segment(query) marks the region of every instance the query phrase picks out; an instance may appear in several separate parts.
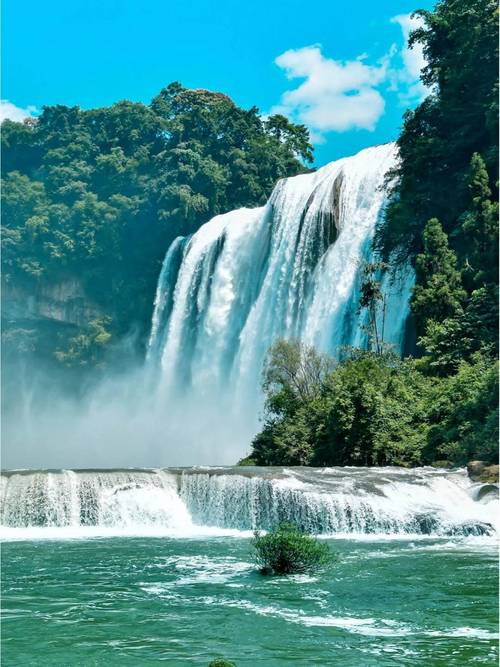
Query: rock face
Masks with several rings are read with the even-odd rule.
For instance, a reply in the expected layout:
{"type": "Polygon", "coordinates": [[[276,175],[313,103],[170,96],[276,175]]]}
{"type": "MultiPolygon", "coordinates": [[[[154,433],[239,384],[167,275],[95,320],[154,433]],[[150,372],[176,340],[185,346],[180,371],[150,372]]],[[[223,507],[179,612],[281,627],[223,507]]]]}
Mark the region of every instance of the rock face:
{"type": "Polygon", "coordinates": [[[68,325],[83,326],[89,321],[103,314],[97,305],[89,300],[78,280],[67,280],[54,284],[41,284],[34,290],[29,290],[16,285],[8,285],[3,288],[2,301],[2,314],[5,322],[46,320],[68,325]]]}
{"type": "Polygon", "coordinates": [[[494,483],[498,483],[499,479],[499,465],[489,465],[487,462],[475,460],[476,461],[470,461],[467,465],[467,469],[470,479],[473,481],[493,484],[494,483]]]}

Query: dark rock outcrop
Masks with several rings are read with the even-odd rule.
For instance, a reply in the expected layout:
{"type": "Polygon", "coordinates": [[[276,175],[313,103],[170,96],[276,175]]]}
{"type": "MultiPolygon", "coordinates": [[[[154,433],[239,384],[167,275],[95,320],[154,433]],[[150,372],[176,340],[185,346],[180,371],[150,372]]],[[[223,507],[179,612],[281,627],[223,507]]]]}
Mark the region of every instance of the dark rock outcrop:
{"type": "Polygon", "coordinates": [[[467,465],[468,474],[471,480],[476,482],[491,483],[498,483],[499,479],[499,464],[493,465],[483,461],[475,460],[469,462],[467,465]]]}

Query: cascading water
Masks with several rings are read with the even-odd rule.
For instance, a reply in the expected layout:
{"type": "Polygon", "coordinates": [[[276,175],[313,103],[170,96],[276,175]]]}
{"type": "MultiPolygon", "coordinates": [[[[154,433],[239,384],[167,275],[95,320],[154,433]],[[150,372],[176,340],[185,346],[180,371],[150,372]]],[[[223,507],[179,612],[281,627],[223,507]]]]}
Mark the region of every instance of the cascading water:
{"type": "Polygon", "coordinates": [[[2,525],[8,526],[71,527],[95,526],[128,529],[138,529],[146,527],[178,528],[190,525],[190,517],[178,495],[176,477],[164,471],[78,471],[54,471],[48,472],[14,473],[2,475],[2,525]]]}
{"type": "MultiPolygon", "coordinates": [[[[272,342],[279,338],[298,338],[336,356],[344,345],[360,346],[366,343],[365,323],[366,313],[359,313],[358,306],[362,263],[372,259],[371,240],[385,203],[384,176],[395,163],[396,145],[388,144],[367,149],[352,157],[334,162],[314,172],[279,181],[267,205],[256,209],[242,209],[214,217],[189,239],[177,239],[167,252],[158,285],[148,356],[152,365],[160,369],[160,386],[170,397],[185,391],[194,401],[216,395],[221,403],[229,396],[229,408],[256,415],[260,402],[260,375],[265,355],[272,342]]],[[[402,347],[413,275],[408,269],[393,279],[384,278],[383,286],[387,299],[386,340],[398,349],[402,347]]]]}
{"type": "Polygon", "coordinates": [[[472,485],[464,470],[444,471],[428,468],[409,470],[393,468],[336,468],[322,469],[286,468],[254,469],[229,468],[201,469],[194,468],[162,470],[14,472],[2,474],[2,531],[8,538],[52,535],[55,528],[74,536],[93,534],[143,534],[153,531],[162,534],[197,534],[207,529],[234,530],[266,529],[286,519],[316,534],[436,535],[461,536],[492,534],[496,526],[498,488],[493,485],[472,485]]]}

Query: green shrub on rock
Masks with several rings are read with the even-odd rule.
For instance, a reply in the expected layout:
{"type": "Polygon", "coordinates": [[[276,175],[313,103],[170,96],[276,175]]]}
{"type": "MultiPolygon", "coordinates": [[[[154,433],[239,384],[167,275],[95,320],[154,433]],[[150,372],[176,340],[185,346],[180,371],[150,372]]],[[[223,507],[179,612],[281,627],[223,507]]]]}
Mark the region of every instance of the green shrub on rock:
{"type": "Polygon", "coordinates": [[[262,574],[294,574],[307,572],[326,564],[331,560],[332,556],[328,545],[320,542],[311,536],[303,533],[295,525],[288,523],[282,523],[264,536],[257,531],[254,534],[253,546],[256,552],[256,560],[262,574]]]}

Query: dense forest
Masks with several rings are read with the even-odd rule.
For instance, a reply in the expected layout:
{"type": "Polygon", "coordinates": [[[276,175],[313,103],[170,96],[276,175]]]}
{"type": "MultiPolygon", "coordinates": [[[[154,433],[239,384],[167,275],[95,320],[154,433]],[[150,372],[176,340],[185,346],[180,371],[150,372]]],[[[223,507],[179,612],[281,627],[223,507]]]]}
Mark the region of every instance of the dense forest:
{"type": "Polygon", "coordinates": [[[270,352],[264,375],[266,412],[263,430],[255,439],[249,460],[259,464],[372,465],[384,464],[464,463],[471,459],[498,461],[498,8],[492,0],[442,0],[433,11],[417,11],[424,24],[410,36],[410,44],[422,43],[427,63],[422,78],[432,92],[415,110],[407,111],[398,144],[400,156],[398,166],[386,179],[392,196],[383,223],[378,227],[375,244],[380,256],[379,266],[410,260],[415,267],[416,281],[410,306],[418,343],[413,358],[399,360],[381,341],[375,326],[383,303],[374,265],[366,267],[360,307],[370,310],[370,351],[349,350],[335,369],[332,361],[297,343],[281,341],[270,352]]]}
{"type": "Polygon", "coordinates": [[[107,108],[85,110],[63,106],[45,107],[40,116],[21,123],[6,120],[2,126],[3,295],[7,296],[11,287],[26,298],[68,280],[78,281],[85,301],[94,305],[91,313],[79,325],[45,329],[32,321],[11,323],[8,317],[4,318],[4,354],[7,358],[21,349],[64,367],[91,368],[102,363],[108,349],[123,336],[134,332],[139,352],[149,330],[156,283],[166,248],[176,236],[190,234],[213,215],[243,206],[255,206],[264,203],[278,179],[305,171],[304,164],[313,160],[307,129],[277,114],[263,119],[255,107],[244,111],[223,94],[200,90],[189,90],[173,82],[147,105],[124,101],[107,108]]]}

